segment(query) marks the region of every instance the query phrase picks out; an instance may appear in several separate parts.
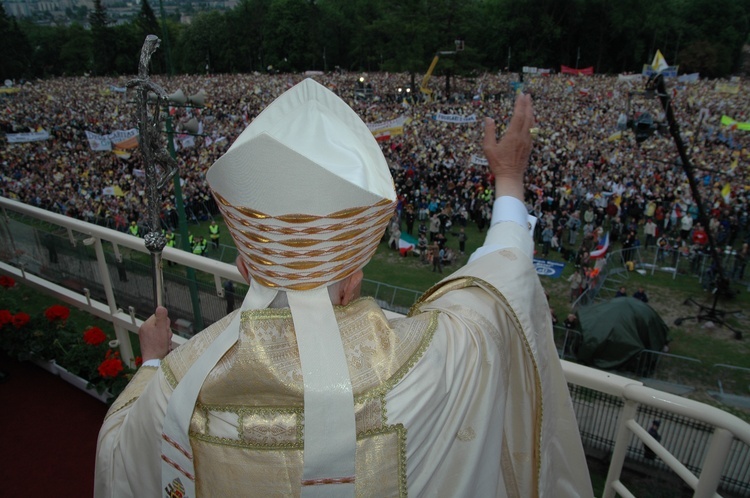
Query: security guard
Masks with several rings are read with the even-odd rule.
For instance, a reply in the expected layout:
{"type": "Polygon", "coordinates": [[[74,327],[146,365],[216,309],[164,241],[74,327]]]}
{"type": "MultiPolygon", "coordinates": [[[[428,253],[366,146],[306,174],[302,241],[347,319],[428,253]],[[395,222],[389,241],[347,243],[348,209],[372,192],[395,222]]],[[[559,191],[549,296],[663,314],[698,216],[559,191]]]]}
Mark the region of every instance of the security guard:
{"type": "Polygon", "coordinates": [[[134,236],[136,237],[140,237],[139,227],[138,226],[136,222],[137,221],[132,221],[129,227],[128,228],[129,233],[134,236]]]}
{"type": "MultiPolygon", "coordinates": [[[[175,237],[174,233],[170,230],[166,231],[165,235],[166,241],[166,246],[169,247],[175,247],[176,244],[175,237]]],[[[169,266],[175,265],[173,261],[167,260],[168,267],[169,266]]]]}
{"type": "Polygon", "coordinates": [[[205,248],[205,244],[203,240],[203,237],[199,236],[197,238],[196,237],[192,246],[192,250],[193,254],[199,255],[203,255],[204,253],[205,248]]]}
{"type": "Polygon", "coordinates": [[[214,248],[217,249],[219,248],[220,228],[216,221],[212,219],[209,229],[211,241],[214,248]]]}

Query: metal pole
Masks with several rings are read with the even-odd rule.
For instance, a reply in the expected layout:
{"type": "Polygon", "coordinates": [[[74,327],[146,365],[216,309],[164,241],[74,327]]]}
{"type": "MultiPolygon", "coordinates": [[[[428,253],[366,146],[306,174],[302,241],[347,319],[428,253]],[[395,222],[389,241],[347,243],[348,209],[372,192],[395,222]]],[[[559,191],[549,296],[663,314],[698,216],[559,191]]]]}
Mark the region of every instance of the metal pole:
{"type": "MultiPolygon", "coordinates": [[[[178,215],[178,230],[180,234],[180,245],[183,250],[187,252],[192,252],[188,239],[187,220],[181,186],[181,180],[179,172],[173,178],[175,201],[175,205],[178,215]]],[[[194,267],[186,266],[186,273],[193,311],[195,330],[201,331],[204,328],[201,308],[196,276],[194,267]]],[[[174,146],[174,133],[171,116],[167,113],[165,125],[168,143],[167,148],[170,156],[176,160],[176,152],[174,146]]]]}

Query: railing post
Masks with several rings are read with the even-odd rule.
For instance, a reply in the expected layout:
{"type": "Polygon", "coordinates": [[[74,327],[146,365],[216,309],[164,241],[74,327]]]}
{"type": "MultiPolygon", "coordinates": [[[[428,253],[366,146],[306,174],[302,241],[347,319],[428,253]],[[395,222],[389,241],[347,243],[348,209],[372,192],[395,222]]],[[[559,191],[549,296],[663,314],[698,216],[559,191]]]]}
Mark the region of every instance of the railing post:
{"type": "Polygon", "coordinates": [[[698,483],[695,489],[694,498],[706,498],[714,496],[719,484],[721,478],[723,467],[727,460],[733,438],[733,434],[725,429],[717,427],[711,439],[711,442],[704,459],[703,464],[698,483]]]}
{"type": "MultiPolygon", "coordinates": [[[[108,267],[100,238],[96,237],[91,237],[94,239],[94,243],[98,266],[102,284],[111,315],[117,314],[117,306],[113,290],[108,267]]],[[[111,321],[113,326],[117,340],[119,341],[121,358],[125,364],[133,367],[133,351],[129,333],[128,331],[120,326],[115,321],[111,321]]],[[[92,239],[86,239],[85,243],[92,239]]]]}
{"type": "Polygon", "coordinates": [[[620,415],[617,434],[615,440],[610,462],[609,469],[602,498],[615,498],[615,492],[614,483],[619,481],[627,452],[630,436],[630,432],[627,427],[627,421],[636,418],[638,403],[634,401],[625,400],[620,415]]]}

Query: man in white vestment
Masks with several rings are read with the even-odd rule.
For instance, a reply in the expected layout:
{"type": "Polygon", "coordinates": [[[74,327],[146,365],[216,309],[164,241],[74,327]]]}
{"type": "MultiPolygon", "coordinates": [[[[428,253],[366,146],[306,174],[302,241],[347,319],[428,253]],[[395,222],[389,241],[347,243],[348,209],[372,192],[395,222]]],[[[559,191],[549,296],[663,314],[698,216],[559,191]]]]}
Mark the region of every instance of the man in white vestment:
{"type": "Polygon", "coordinates": [[[108,412],[98,440],[95,495],[99,497],[358,496],[537,497],[592,496],[590,480],[568,390],[552,339],[552,327],[545,295],[532,264],[534,222],[523,203],[523,178],[532,146],[530,129],[535,125],[530,97],[519,95],[509,127],[499,142],[494,121],[485,119],[484,151],[495,179],[495,200],[490,228],[483,246],[472,255],[468,264],[430,289],[404,318],[388,319],[373,299],[358,297],[362,270],[378,246],[397,203],[390,172],[375,139],[360,118],[340,98],[310,79],[284,93],[256,118],[208,172],[206,177],[239,251],[238,268],[251,284],[243,306],[170,353],[168,311],[160,307],[139,330],[144,364],[108,412]]]}

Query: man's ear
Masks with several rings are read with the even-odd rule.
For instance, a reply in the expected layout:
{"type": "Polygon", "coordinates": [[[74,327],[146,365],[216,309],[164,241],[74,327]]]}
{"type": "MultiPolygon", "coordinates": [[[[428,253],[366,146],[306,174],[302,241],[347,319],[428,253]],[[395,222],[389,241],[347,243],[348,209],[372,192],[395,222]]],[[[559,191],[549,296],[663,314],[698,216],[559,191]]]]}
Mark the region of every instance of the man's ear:
{"type": "Polygon", "coordinates": [[[237,267],[239,272],[240,272],[244,279],[248,284],[251,283],[251,278],[250,278],[248,270],[244,262],[240,256],[237,256],[235,263],[237,267]]]}
{"type": "Polygon", "coordinates": [[[360,297],[361,285],[363,278],[363,273],[360,269],[342,281],[339,290],[340,305],[344,306],[347,305],[354,300],[360,297]]]}

